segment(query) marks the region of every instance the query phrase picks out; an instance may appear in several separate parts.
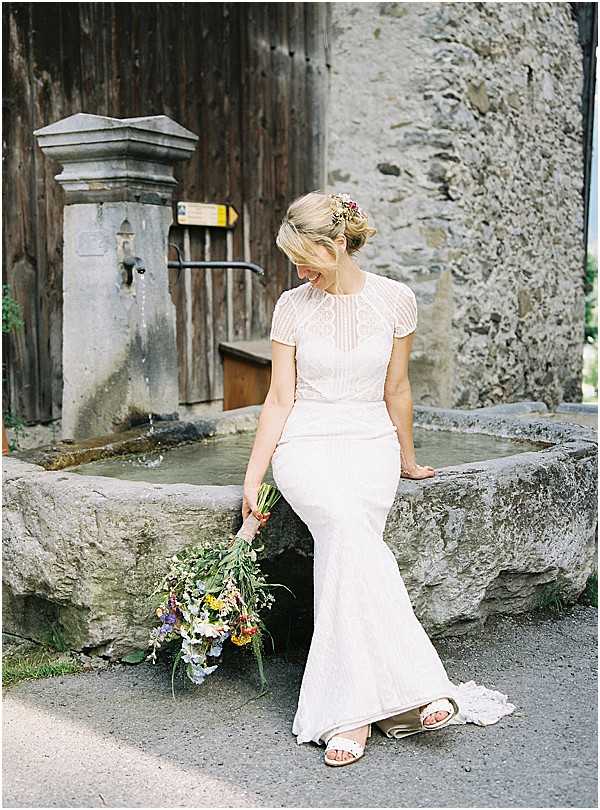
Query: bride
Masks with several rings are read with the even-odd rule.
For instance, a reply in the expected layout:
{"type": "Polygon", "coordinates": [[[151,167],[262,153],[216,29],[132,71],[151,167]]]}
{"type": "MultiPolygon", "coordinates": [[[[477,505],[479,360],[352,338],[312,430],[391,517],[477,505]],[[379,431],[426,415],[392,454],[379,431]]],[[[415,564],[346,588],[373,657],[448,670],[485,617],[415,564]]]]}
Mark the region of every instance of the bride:
{"type": "Polygon", "coordinates": [[[363,269],[353,257],[376,232],[359,204],[347,195],[315,191],[298,198],[288,207],[275,243],[295,265],[300,284],[281,293],[274,308],[270,336],[272,343],[272,374],[245,477],[242,513],[244,520],[251,512],[264,523],[268,517],[257,511],[257,493],[270,462],[277,488],[310,531],[314,544],[314,627],[292,728],[298,742],[325,744],[325,764],[339,766],[354,762],[362,756],[374,722],[386,734],[397,738],[467,720],[487,725],[516,707],[494,701],[507,697],[471,682],[459,689],[449,679],[436,650],[416,616],[393,553],[383,539],[387,516],[395,499],[400,478],[424,479],[435,475],[435,468],[417,463],[413,443],[413,416],[408,364],[417,321],[416,295],[405,283],[363,269]],[[477,704],[485,703],[485,720],[477,719],[477,704]]]}

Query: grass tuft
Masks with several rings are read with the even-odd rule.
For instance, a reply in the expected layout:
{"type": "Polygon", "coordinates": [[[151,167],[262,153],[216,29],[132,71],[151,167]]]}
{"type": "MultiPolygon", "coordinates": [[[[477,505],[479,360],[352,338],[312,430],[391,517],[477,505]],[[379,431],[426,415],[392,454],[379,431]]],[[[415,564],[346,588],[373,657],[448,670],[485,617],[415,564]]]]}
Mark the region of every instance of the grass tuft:
{"type": "Polygon", "coordinates": [[[40,646],[33,649],[24,650],[20,649],[6,651],[3,656],[2,663],[2,683],[3,687],[13,686],[18,683],[25,680],[36,680],[45,678],[78,673],[84,671],[83,663],[66,652],[60,652],[48,647],[40,646]]]}
{"type": "Polygon", "coordinates": [[[557,582],[549,582],[538,592],[535,609],[540,611],[547,612],[557,615],[564,613],[568,606],[561,594],[560,587],[557,582]]]}

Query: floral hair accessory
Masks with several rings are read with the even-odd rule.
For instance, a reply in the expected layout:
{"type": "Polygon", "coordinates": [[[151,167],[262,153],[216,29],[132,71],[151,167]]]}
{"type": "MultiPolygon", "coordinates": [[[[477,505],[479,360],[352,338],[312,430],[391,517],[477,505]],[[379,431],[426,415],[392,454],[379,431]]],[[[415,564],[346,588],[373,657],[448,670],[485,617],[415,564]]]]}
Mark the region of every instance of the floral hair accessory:
{"type": "Polygon", "coordinates": [[[357,202],[350,197],[347,193],[336,193],[329,195],[331,203],[332,213],[332,225],[336,225],[344,219],[350,221],[358,217],[364,217],[366,216],[357,202]]]}

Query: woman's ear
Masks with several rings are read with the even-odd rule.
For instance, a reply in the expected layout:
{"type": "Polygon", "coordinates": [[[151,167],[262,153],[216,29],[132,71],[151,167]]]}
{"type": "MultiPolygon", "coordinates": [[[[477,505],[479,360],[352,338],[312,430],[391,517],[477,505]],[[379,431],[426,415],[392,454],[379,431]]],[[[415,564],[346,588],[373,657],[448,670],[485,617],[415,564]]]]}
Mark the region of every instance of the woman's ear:
{"type": "Polygon", "coordinates": [[[347,247],[347,240],[345,234],[340,234],[335,238],[335,242],[339,244],[342,251],[346,251],[347,247]]]}

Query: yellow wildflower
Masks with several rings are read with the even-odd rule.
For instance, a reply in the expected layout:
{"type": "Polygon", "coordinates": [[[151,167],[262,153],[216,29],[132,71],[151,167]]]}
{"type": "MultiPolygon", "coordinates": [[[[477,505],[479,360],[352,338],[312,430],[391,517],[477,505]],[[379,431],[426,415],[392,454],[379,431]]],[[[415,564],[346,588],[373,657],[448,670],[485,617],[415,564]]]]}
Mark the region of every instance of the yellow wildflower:
{"type": "Polygon", "coordinates": [[[239,646],[243,646],[251,641],[251,636],[242,636],[235,634],[231,636],[231,641],[235,644],[239,646]]]}
{"type": "Polygon", "coordinates": [[[225,603],[221,600],[217,599],[211,594],[207,594],[204,600],[208,607],[215,610],[219,610],[225,606],[225,603]]]}

